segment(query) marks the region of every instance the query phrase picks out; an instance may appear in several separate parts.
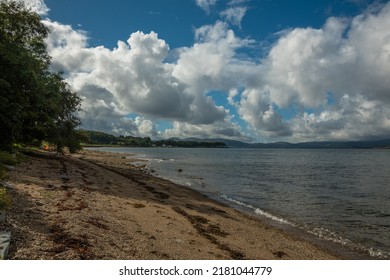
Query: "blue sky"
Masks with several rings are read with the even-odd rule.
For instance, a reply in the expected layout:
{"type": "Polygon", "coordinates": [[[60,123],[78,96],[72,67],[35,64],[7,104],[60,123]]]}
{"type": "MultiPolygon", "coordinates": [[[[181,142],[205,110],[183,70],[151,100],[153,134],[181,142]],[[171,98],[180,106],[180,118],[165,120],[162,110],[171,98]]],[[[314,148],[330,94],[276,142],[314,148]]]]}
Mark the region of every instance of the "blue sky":
{"type": "MultiPolygon", "coordinates": [[[[89,33],[91,45],[103,45],[110,48],[115,47],[117,40],[127,40],[131,33],[140,30],[146,33],[154,31],[162,38],[168,42],[171,48],[175,48],[192,45],[194,41],[193,29],[206,24],[212,24],[221,17],[219,13],[225,9],[227,0],[219,0],[210,12],[206,13],[196,5],[194,0],[169,0],[165,1],[157,0],[129,1],[118,0],[110,2],[99,0],[85,0],[81,1],[73,0],[64,1],[52,0],[45,0],[46,5],[50,8],[48,16],[52,19],[85,30],[89,33]]],[[[321,27],[329,16],[354,16],[368,6],[363,4],[370,1],[337,1],[321,0],[317,1],[261,0],[255,0],[246,2],[248,10],[241,24],[241,28],[233,28],[242,36],[249,36],[257,41],[268,40],[277,32],[288,28],[303,27],[321,27]]]]}
{"type": "Polygon", "coordinates": [[[284,141],[343,140],[390,138],[390,5],[388,1],[350,0],[295,1],[281,0],[148,0],[138,1],[66,0],[20,0],[39,12],[51,32],[47,41],[53,71],[63,71],[67,82],[83,99],[80,115],[84,128],[119,134],[128,134],[158,138],[176,137],[225,138],[259,142],[284,141]]]}

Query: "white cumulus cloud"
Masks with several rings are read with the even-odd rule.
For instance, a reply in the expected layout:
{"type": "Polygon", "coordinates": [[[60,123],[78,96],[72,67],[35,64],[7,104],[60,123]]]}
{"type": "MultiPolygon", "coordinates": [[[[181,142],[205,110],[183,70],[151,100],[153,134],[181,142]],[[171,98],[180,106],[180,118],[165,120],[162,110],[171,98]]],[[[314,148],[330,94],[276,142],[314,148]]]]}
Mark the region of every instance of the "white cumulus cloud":
{"type": "MultiPolygon", "coordinates": [[[[51,31],[47,40],[48,50],[52,58],[52,71],[64,71],[67,82],[82,96],[82,111],[80,115],[84,127],[123,134],[180,137],[227,137],[244,140],[243,127],[234,122],[231,110],[232,106],[253,131],[263,139],[272,141],[280,139],[294,141],[311,140],[356,139],[390,137],[390,33],[390,3],[364,13],[353,18],[329,18],[322,28],[294,28],[280,32],[279,37],[262,59],[243,57],[241,51],[257,44],[253,40],[238,37],[229,25],[239,25],[246,10],[234,15],[242,1],[231,1],[228,9],[221,13],[222,19],[194,30],[194,45],[174,50],[176,59],[167,60],[171,52],[168,43],[154,32],[146,33],[139,31],[132,33],[127,41],[118,41],[116,48],[110,49],[103,46],[89,47],[87,33],[51,20],[42,21],[51,31]],[[160,132],[154,122],[161,119],[173,122],[173,127],[160,132]],[[225,105],[211,97],[210,91],[227,101],[225,105]]],[[[198,5],[206,10],[215,5],[216,1],[197,1],[198,5]]],[[[33,1],[43,5],[43,1],[33,1]]]]}
{"type": "Polygon", "coordinates": [[[232,7],[225,10],[220,13],[222,17],[226,19],[226,21],[227,21],[234,25],[241,27],[241,22],[246,13],[247,9],[247,7],[232,7]]]}
{"type": "MultiPolygon", "coordinates": [[[[126,130],[135,132],[139,135],[146,135],[147,130],[157,137],[156,126],[149,120],[158,119],[164,119],[201,127],[205,125],[220,127],[228,118],[229,112],[223,106],[217,106],[212,98],[206,95],[209,88],[220,87],[228,77],[222,77],[223,69],[232,58],[234,48],[243,43],[230,31],[224,26],[211,26],[197,32],[199,38],[202,42],[190,48],[180,50],[179,60],[174,63],[164,63],[169,51],[169,45],[154,32],[147,34],[139,31],[132,34],[126,42],[118,41],[117,48],[111,50],[101,46],[92,48],[87,46],[88,38],[85,32],[74,29],[70,26],[51,21],[45,19],[44,23],[51,31],[47,40],[48,50],[52,58],[52,71],[63,71],[68,83],[81,95],[83,112],[79,113],[85,127],[107,131],[111,130],[117,133],[122,133],[126,130]],[[147,118],[142,122],[125,117],[130,113],[140,115],[147,118]]],[[[232,131],[224,130],[230,135],[232,131]]],[[[229,121],[226,125],[232,125],[229,121]]]]}
{"type": "Polygon", "coordinates": [[[174,138],[172,137],[187,138],[194,137],[202,139],[213,138],[217,138],[240,139],[246,141],[252,141],[251,137],[247,136],[242,132],[242,128],[236,124],[232,122],[230,117],[226,117],[226,119],[213,124],[208,124],[194,125],[192,124],[174,121],[173,124],[173,128],[167,129],[162,134],[163,138],[174,138]]]}
{"type": "Polygon", "coordinates": [[[198,6],[208,13],[210,12],[211,8],[215,5],[218,0],[195,0],[196,5],[198,6]]]}
{"type": "Polygon", "coordinates": [[[321,140],[330,139],[350,139],[374,137],[390,137],[389,117],[390,97],[390,36],[390,2],[378,12],[359,15],[351,20],[330,17],[321,29],[301,28],[289,30],[277,41],[261,64],[262,70],[259,74],[259,83],[253,88],[249,87],[245,90],[239,105],[240,115],[263,137],[282,135],[291,136],[290,139],[300,140],[315,139],[321,140]],[[292,119],[283,119],[281,113],[274,110],[276,108],[283,109],[292,108],[297,112],[292,119]]]}

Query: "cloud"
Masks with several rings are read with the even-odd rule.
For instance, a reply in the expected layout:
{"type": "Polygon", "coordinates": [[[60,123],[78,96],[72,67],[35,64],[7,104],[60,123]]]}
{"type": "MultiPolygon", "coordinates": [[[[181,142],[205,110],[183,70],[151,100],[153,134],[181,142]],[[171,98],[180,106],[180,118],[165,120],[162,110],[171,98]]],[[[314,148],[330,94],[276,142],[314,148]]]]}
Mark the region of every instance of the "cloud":
{"type": "Polygon", "coordinates": [[[244,74],[248,72],[245,63],[238,62],[235,57],[235,50],[251,43],[250,41],[237,38],[232,30],[228,29],[227,24],[218,20],[217,24],[203,26],[195,31],[195,37],[197,41],[191,48],[187,48],[182,51],[172,73],[175,78],[185,85],[185,92],[195,97],[193,105],[196,109],[191,116],[190,122],[194,124],[208,124],[225,119],[228,113],[222,106],[216,106],[211,98],[206,96],[208,92],[213,89],[217,89],[221,91],[228,91],[231,87],[236,87],[241,77],[244,79],[244,74]]]}
{"type": "Polygon", "coordinates": [[[195,0],[196,5],[203,9],[206,13],[209,13],[211,9],[211,7],[215,5],[218,0],[195,0]]]}
{"type": "Polygon", "coordinates": [[[156,126],[152,121],[139,116],[134,118],[128,117],[126,112],[122,111],[115,98],[110,92],[103,88],[93,85],[84,84],[79,90],[82,94],[82,110],[79,115],[83,122],[83,128],[91,130],[96,130],[119,135],[128,135],[144,137],[158,137],[159,132],[157,130],[156,126]]]}
{"type": "Polygon", "coordinates": [[[238,106],[241,117],[249,123],[254,130],[263,137],[276,136],[287,136],[296,141],[311,139],[323,140],[336,139],[361,139],[371,137],[390,137],[389,109],[390,105],[390,67],[390,2],[377,13],[367,13],[349,20],[330,17],[321,29],[305,28],[298,28],[286,31],[271,49],[268,55],[262,62],[257,85],[246,88],[238,106]],[[296,110],[295,116],[284,120],[282,115],[283,109],[296,110]]]}
{"type": "Polygon", "coordinates": [[[234,25],[241,27],[241,22],[246,13],[247,9],[246,7],[231,7],[221,12],[220,15],[228,22],[229,22],[234,25]]]}
{"type": "Polygon", "coordinates": [[[380,101],[368,101],[365,97],[361,96],[352,97],[347,95],[342,98],[341,103],[336,106],[323,111],[317,114],[311,113],[305,113],[301,116],[293,120],[292,125],[294,132],[294,138],[303,140],[312,139],[320,140],[329,139],[339,139],[343,140],[350,139],[381,139],[389,137],[390,119],[389,121],[390,111],[388,108],[388,104],[384,106],[380,101]]]}
{"type": "Polygon", "coordinates": [[[153,32],[146,34],[139,32],[133,33],[127,42],[119,41],[116,49],[111,50],[101,46],[94,48],[87,47],[86,33],[73,29],[69,26],[46,20],[44,22],[51,32],[47,41],[49,53],[52,57],[52,70],[63,70],[70,84],[77,89],[82,89],[82,85],[95,85],[111,93],[121,106],[122,110],[144,114],[155,117],[187,119],[193,97],[184,94],[181,85],[171,76],[172,66],[162,62],[166,56],[169,48],[165,41],[158,39],[157,34],[153,32]]]}
{"type": "Polygon", "coordinates": [[[229,5],[237,5],[248,2],[249,1],[251,0],[230,0],[228,4],[229,5]]]}
{"type": "Polygon", "coordinates": [[[291,135],[291,131],[288,126],[286,122],[284,122],[282,117],[275,110],[270,99],[269,93],[265,92],[262,92],[258,89],[252,88],[254,89],[247,89],[242,93],[240,101],[238,105],[238,112],[244,121],[245,120],[256,131],[264,138],[267,139],[289,136],[291,135]]]}
{"type": "Polygon", "coordinates": [[[215,138],[220,138],[235,139],[245,141],[252,141],[251,137],[247,136],[242,132],[242,128],[238,125],[232,122],[230,117],[228,117],[224,120],[220,121],[215,124],[209,124],[195,125],[187,123],[179,122],[173,122],[173,128],[167,129],[162,133],[162,138],[171,138],[175,137],[182,138],[189,138],[193,137],[202,139],[215,138]]]}
{"type": "Polygon", "coordinates": [[[196,43],[190,48],[184,49],[181,53],[174,70],[173,75],[188,85],[193,88],[200,88],[204,90],[209,90],[215,88],[227,90],[231,87],[236,85],[242,76],[242,72],[247,65],[251,64],[246,61],[240,61],[236,56],[236,51],[241,48],[248,47],[254,41],[238,38],[225,22],[218,21],[213,25],[205,25],[195,30],[195,35],[196,43]],[[238,75],[233,79],[231,79],[233,75],[238,75]]]}
{"type": "MultiPolygon", "coordinates": [[[[243,127],[232,121],[235,109],[241,119],[263,140],[275,141],[281,139],[290,141],[375,138],[390,137],[390,52],[390,2],[379,9],[367,11],[363,14],[350,19],[340,18],[329,18],[322,28],[294,28],[278,33],[279,37],[262,59],[243,57],[241,51],[256,45],[255,41],[237,36],[228,24],[240,24],[242,16],[234,16],[226,9],[220,21],[194,29],[194,42],[193,46],[170,50],[167,42],[159,38],[155,32],[145,33],[139,31],[132,33],[127,41],[118,41],[116,49],[109,49],[103,46],[88,47],[88,33],[50,20],[42,21],[51,31],[47,43],[53,71],[64,71],[67,82],[79,93],[83,100],[80,116],[86,128],[118,133],[159,137],[226,137],[236,139],[248,139],[243,131],[243,127]],[[160,119],[172,122],[173,127],[164,131],[158,131],[154,121],[160,119]],[[226,99],[225,105],[210,96],[210,92],[218,92],[219,100],[226,99]]],[[[204,1],[203,5],[213,6],[216,1],[204,1]]],[[[231,11],[240,7],[231,6],[231,11]]]]}
{"type": "MultiPolygon", "coordinates": [[[[93,129],[122,133],[126,131],[142,135],[148,130],[152,136],[157,136],[156,126],[149,119],[162,119],[185,123],[194,127],[198,125],[212,132],[211,126],[221,126],[230,114],[223,106],[217,106],[212,98],[206,95],[209,89],[216,87],[220,87],[228,77],[223,77],[224,67],[228,67],[228,60],[232,59],[233,49],[246,42],[236,39],[232,32],[221,22],[214,26],[205,27],[198,31],[196,36],[201,42],[190,48],[178,50],[178,60],[172,63],[165,62],[169,52],[169,45],[163,40],[159,39],[155,31],[148,34],[139,31],[132,34],[126,42],[118,41],[117,48],[111,50],[101,46],[92,48],[88,46],[88,38],[86,32],[74,29],[70,26],[49,20],[42,21],[51,31],[47,41],[48,51],[52,58],[51,70],[56,71],[63,71],[67,81],[81,96],[83,100],[80,116],[84,126],[93,129]],[[127,118],[128,114],[136,114],[146,119],[142,122],[127,118]]],[[[231,131],[225,131],[231,135],[231,131]]]]}
{"type": "Polygon", "coordinates": [[[47,28],[51,31],[46,41],[49,54],[52,56],[52,60],[51,69],[54,71],[65,71],[69,73],[85,72],[83,73],[91,72],[93,64],[91,60],[93,55],[92,49],[87,48],[88,38],[86,32],[79,30],[75,30],[69,25],[64,25],[47,19],[42,21],[47,28]]]}

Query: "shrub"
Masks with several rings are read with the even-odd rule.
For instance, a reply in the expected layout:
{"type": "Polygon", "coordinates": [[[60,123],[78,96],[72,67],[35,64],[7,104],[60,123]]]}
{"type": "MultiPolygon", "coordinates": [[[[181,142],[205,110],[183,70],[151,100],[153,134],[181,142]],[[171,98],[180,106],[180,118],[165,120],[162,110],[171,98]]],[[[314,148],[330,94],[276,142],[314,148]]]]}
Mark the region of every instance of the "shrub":
{"type": "Polygon", "coordinates": [[[0,166],[0,180],[5,176],[6,172],[5,173],[5,168],[1,163],[0,166]]]}
{"type": "Polygon", "coordinates": [[[0,187],[0,211],[4,210],[9,207],[11,206],[12,202],[11,196],[8,194],[5,188],[0,187]]]}
{"type": "Polygon", "coordinates": [[[17,161],[16,156],[9,153],[8,152],[0,151],[0,164],[8,165],[12,165],[12,166],[17,164],[17,161]]]}

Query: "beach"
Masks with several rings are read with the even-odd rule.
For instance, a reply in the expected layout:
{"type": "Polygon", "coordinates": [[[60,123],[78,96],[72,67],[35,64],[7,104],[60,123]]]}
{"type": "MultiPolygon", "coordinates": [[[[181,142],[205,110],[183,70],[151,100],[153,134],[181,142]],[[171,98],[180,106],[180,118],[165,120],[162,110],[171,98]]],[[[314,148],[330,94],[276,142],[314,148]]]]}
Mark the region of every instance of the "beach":
{"type": "Polygon", "coordinates": [[[117,154],[85,150],[79,153],[71,155],[59,155],[50,153],[34,152],[25,156],[25,160],[10,171],[7,180],[12,186],[10,192],[13,198],[13,203],[7,214],[6,224],[13,234],[8,258],[29,260],[36,259],[61,259],[65,260],[82,259],[104,260],[139,259],[201,259],[292,259],[296,260],[341,259],[337,254],[251,216],[213,200],[194,190],[154,176],[143,169],[142,164],[132,165],[126,154],[117,154]]]}

